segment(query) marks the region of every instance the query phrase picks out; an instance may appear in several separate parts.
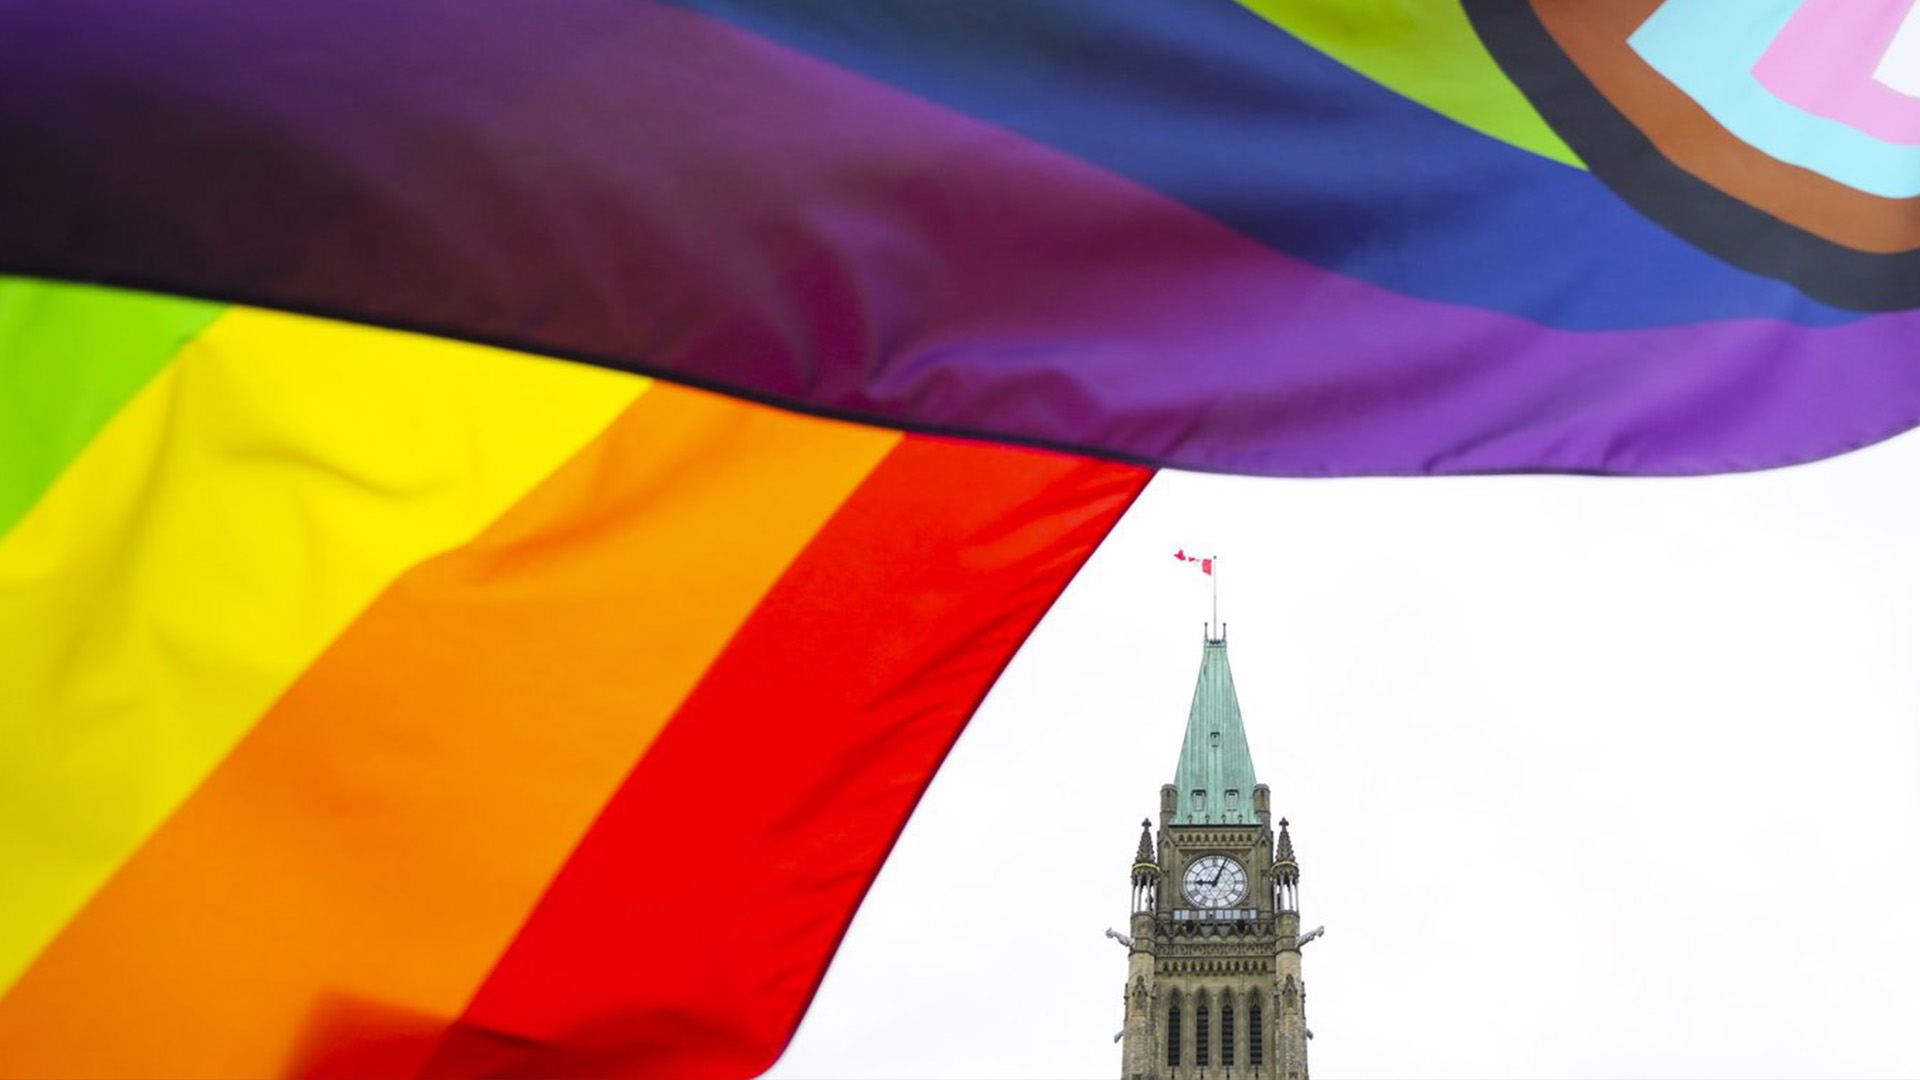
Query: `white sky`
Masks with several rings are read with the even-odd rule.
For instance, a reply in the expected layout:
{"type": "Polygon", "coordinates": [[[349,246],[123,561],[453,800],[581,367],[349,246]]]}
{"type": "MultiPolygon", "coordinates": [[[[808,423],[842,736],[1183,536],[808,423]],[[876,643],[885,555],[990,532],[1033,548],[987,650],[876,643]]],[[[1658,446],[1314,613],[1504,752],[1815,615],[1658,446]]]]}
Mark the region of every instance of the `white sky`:
{"type": "Polygon", "coordinates": [[[1304,954],[1315,1076],[1916,1076],[1920,1067],[1920,439],[1910,436],[1824,463],[1762,474],[1678,481],[1543,477],[1283,482],[1162,473],[1040,626],[955,748],[874,887],[776,1077],[1115,1076],[1125,952],[1101,931],[1126,928],[1130,855],[1175,760],[1200,657],[1205,578],[1170,557],[1178,546],[1220,554],[1229,650],[1257,769],[1292,825],[1302,865],[1302,924],[1328,929],[1304,954]]]}

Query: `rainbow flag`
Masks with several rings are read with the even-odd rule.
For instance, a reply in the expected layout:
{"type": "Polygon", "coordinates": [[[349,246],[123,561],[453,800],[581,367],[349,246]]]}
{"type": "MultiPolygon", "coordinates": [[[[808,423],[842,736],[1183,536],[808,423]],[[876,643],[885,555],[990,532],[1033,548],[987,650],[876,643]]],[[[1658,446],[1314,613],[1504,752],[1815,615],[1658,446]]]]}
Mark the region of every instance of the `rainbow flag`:
{"type": "Polygon", "coordinates": [[[310,5],[211,0],[5,0],[0,29],[0,1076],[748,1076],[778,1057],[916,799],[994,678],[1157,467],[1306,476],[1542,471],[1680,475],[1773,467],[1835,454],[1908,429],[1919,417],[1920,71],[1920,22],[1903,3],[1506,0],[1400,5],[1297,0],[568,0],[352,0],[310,5]]]}

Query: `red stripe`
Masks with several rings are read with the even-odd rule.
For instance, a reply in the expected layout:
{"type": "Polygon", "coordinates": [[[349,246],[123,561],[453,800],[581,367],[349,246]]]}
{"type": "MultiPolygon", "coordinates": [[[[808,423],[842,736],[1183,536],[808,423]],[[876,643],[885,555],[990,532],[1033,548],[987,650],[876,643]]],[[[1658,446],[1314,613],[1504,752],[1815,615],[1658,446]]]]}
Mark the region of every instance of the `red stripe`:
{"type": "Polygon", "coordinates": [[[1007,661],[1151,475],[1148,470],[1039,452],[911,436],[890,454],[781,578],[623,785],[425,1069],[428,1076],[750,1076],[770,1066],[789,1040],[849,921],[937,766],[1007,661]]]}

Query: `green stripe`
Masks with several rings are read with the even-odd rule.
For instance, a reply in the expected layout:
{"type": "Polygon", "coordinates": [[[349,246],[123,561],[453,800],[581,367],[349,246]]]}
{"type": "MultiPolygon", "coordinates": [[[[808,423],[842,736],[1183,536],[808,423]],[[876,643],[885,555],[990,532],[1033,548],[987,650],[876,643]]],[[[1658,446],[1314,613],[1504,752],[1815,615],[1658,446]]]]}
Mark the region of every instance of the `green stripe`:
{"type": "Polygon", "coordinates": [[[0,537],[8,533],[95,435],[187,343],[225,309],[225,305],[97,287],[0,277],[0,537]]]}
{"type": "Polygon", "coordinates": [[[1585,166],[1506,76],[1478,38],[1458,0],[1241,0],[1244,6],[1346,66],[1466,126],[1535,154],[1580,168],[1585,166]]]}

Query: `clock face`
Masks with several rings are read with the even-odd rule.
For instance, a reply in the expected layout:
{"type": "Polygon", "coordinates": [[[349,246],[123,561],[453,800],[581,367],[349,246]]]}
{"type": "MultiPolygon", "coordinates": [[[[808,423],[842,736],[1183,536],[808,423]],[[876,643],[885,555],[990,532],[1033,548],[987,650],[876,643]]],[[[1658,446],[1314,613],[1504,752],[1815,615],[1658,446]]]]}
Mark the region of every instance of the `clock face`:
{"type": "Polygon", "coordinates": [[[1208,855],[1197,859],[1188,866],[1183,879],[1184,890],[1189,900],[1197,906],[1209,908],[1227,907],[1241,900],[1247,892],[1247,878],[1244,869],[1234,860],[1222,855],[1208,855]]]}

